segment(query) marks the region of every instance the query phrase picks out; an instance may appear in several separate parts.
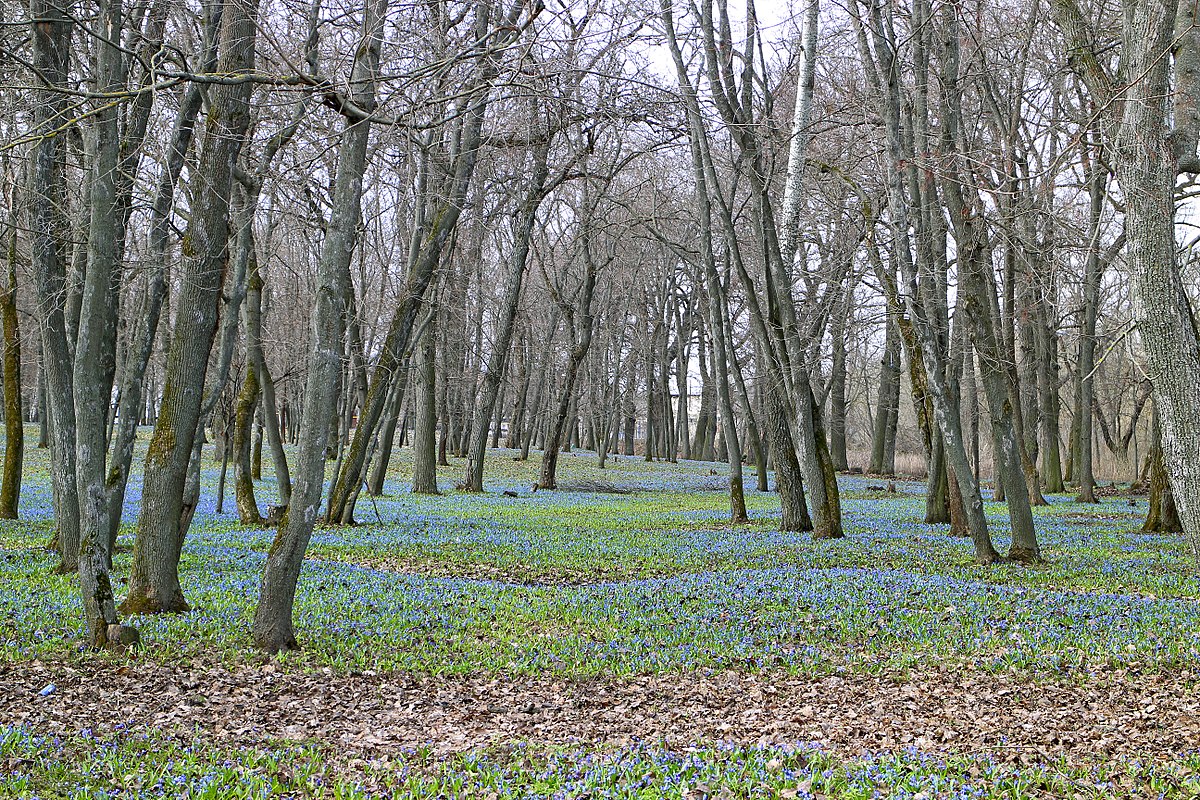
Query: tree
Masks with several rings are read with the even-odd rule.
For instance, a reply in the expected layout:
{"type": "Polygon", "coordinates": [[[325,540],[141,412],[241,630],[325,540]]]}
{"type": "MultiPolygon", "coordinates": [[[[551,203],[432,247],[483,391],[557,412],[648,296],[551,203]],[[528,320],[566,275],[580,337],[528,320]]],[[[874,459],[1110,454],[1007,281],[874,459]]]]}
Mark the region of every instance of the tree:
{"type": "MultiPolygon", "coordinates": [[[[479,8],[472,31],[472,62],[481,65],[470,77],[456,112],[459,116],[447,157],[450,165],[446,172],[444,194],[429,193],[425,200],[432,206],[421,222],[411,255],[406,285],[381,348],[381,353],[372,374],[357,427],[331,489],[326,517],[329,522],[351,523],[370,445],[386,405],[391,382],[406,351],[427,290],[443,255],[443,250],[457,226],[478,159],[483,122],[493,84],[500,74],[500,65],[494,53],[513,41],[522,29],[523,3],[515,3],[493,20],[490,7],[479,8]]],[[[541,10],[541,3],[535,3],[529,10],[529,25],[541,10]]]]}
{"type": "Polygon", "coordinates": [[[1174,228],[1176,176],[1200,171],[1197,155],[1200,109],[1196,95],[1200,88],[1200,42],[1195,25],[1195,9],[1190,3],[1173,0],[1141,0],[1127,4],[1121,17],[1119,62],[1111,74],[1096,52],[1098,38],[1074,0],[1054,0],[1055,14],[1066,39],[1068,62],[1085,83],[1101,111],[1101,138],[1125,200],[1126,262],[1133,279],[1134,311],[1160,418],[1162,451],[1181,523],[1198,563],[1200,563],[1200,423],[1194,410],[1200,406],[1200,339],[1180,274],[1174,228]],[[1162,98],[1176,97],[1172,115],[1162,98]]]}
{"type": "MultiPolygon", "coordinates": [[[[332,209],[319,261],[317,298],[312,315],[312,340],[305,394],[306,413],[302,422],[293,498],[281,522],[264,569],[252,631],[257,645],[270,653],[298,648],[292,624],[292,610],[300,569],[323,494],[328,420],[335,410],[337,374],[341,369],[341,354],[336,345],[344,336],[350,261],[361,216],[361,202],[370,128],[369,119],[348,120],[341,139],[332,209]]],[[[364,8],[361,35],[351,76],[351,101],[369,115],[374,110],[388,0],[368,0],[364,8]]]]}
{"type": "MultiPolygon", "coordinates": [[[[7,271],[0,288],[0,323],[3,335],[3,380],[5,439],[3,474],[0,480],[0,519],[18,519],[24,451],[24,412],[21,393],[21,347],[17,300],[17,216],[15,180],[8,188],[6,195],[9,216],[5,240],[7,271]]],[[[6,167],[1,174],[8,178],[6,167]]]]}
{"type": "MultiPolygon", "coordinates": [[[[247,82],[215,85],[210,91],[210,106],[193,193],[193,209],[183,245],[183,285],[177,306],[188,311],[177,316],[169,354],[160,412],[147,453],[142,505],[134,551],[134,565],[122,611],[132,613],[188,611],[177,573],[182,544],[181,519],[184,492],[201,412],[205,376],[216,329],[230,229],[230,205],[235,165],[249,124],[251,83],[247,82]]],[[[256,0],[227,0],[220,33],[218,72],[243,75],[253,69],[258,6],[256,0]]]]}

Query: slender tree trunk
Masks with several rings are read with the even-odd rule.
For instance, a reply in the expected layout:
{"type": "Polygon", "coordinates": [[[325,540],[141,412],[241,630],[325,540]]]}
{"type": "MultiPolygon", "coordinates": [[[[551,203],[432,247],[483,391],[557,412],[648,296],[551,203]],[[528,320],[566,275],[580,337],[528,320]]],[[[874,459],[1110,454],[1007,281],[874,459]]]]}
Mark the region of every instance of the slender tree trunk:
{"type": "Polygon", "coordinates": [[[38,354],[37,403],[37,413],[39,429],[39,434],[37,444],[37,449],[46,449],[50,447],[49,426],[49,413],[47,405],[45,371],[42,365],[42,352],[39,342],[38,354]]]}
{"type": "MultiPolygon", "coordinates": [[[[898,257],[904,288],[902,295],[925,361],[931,364],[941,364],[942,348],[934,327],[939,317],[930,284],[936,278],[912,259],[912,246],[909,233],[910,207],[903,189],[903,170],[906,162],[902,136],[899,61],[893,42],[889,37],[890,26],[884,27],[882,7],[873,4],[869,31],[857,20],[858,36],[864,62],[870,65],[883,106],[888,150],[888,201],[893,231],[897,240],[894,250],[898,257]],[[868,46],[868,36],[873,40],[873,54],[868,46]]],[[[971,470],[963,440],[960,420],[941,369],[928,370],[930,398],[934,417],[940,430],[953,475],[962,492],[964,509],[978,561],[987,565],[1000,559],[990,539],[978,484],[971,470]]]]}
{"type": "Polygon", "coordinates": [[[262,317],[262,294],[264,283],[260,272],[256,253],[252,249],[250,256],[246,300],[244,306],[244,324],[246,332],[246,351],[249,368],[254,371],[254,380],[260,389],[262,426],[255,439],[255,461],[260,468],[252,477],[261,478],[261,437],[265,436],[270,452],[278,490],[279,505],[286,506],[290,503],[291,485],[290,472],[280,433],[280,421],[277,413],[274,381],[266,364],[261,341],[262,317]]]}
{"type": "Polygon", "coordinates": [[[231,445],[234,456],[234,478],[236,507],[242,524],[256,527],[264,524],[255,495],[251,464],[252,430],[255,413],[260,394],[256,371],[252,365],[248,364],[242,388],[235,401],[234,421],[231,445]]]}
{"type": "Polygon", "coordinates": [[[434,331],[435,327],[436,310],[431,308],[430,317],[418,339],[414,356],[416,364],[415,376],[415,414],[413,444],[413,479],[412,492],[422,494],[438,494],[436,467],[437,463],[437,424],[436,401],[437,397],[435,368],[436,360],[434,331]]]}
{"type": "Polygon", "coordinates": [[[560,309],[556,306],[552,311],[547,333],[539,356],[538,369],[535,392],[527,412],[529,419],[528,427],[521,445],[521,461],[527,461],[534,437],[541,428],[541,417],[544,395],[546,394],[550,376],[550,369],[554,340],[560,318],[560,309]]]}
{"type": "Polygon", "coordinates": [[[846,394],[847,372],[845,336],[847,310],[836,315],[831,329],[832,349],[832,360],[829,390],[830,398],[830,436],[831,454],[834,470],[845,471],[849,468],[847,450],[847,399],[846,394]]]}
{"type": "MultiPolygon", "coordinates": [[[[482,127],[493,82],[500,72],[493,55],[485,55],[474,89],[462,101],[466,110],[459,120],[454,150],[449,157],[451,177],[448,195],[431,217],[419,250],[411,266],[405,288],[380,352],[357,428],[331,492],[327,521],[352,524],[354,507],[351,501],[361,483],[367,451],[387,401],[387,389],[402,360],[427,289],[446,245],[458,222],[477,160],[482,136],[482,127]]],[[[502,18],[496,20],[495,33],[489,31],[492,20],[486,7],[477,13],[477,35],[491,43],[488,53],[500,52],[522,30],[518,23],[525,8],[523,2],[513,2],[502,18]]]]}
{"type": "Polygon", "coordinates": [[[547,160],[551,142],[548,134],[545,141],[534,148],[532,155],[533,165],[532,174],[520,209],[503,297],[498,316],[498,326],[480,390],[476,397],[464,485],[466,491],[483,492],[483,469],[489,422],[493,414],[500,385],[504,377],[525,273],[538,211],[545,193],[546,182],[549,176],[547,160]]]}
{"type": "Polygon", "coordinates": [[[21,390],[21,352],[19,323],[17,309],[16,226],[13,218],[10,227],[7,252],[7,276],[0,288],[0,322],[3,332],[3,384],[5,423],[5,443],[2,481],[0,479],[0,519],[17,519],[21,489],[24,445],[24,420],[21,390]]]}
{"type": "Polygon", "coordinates": [[[31,152],[33,191],[30,198],[31,248],[42,353],[41,366],[44,377],[48,428],[50,432],[51,478],[60,572],[74,572],[78,569],[79,547],[79,499],[77,491],[75,460],[75,426],[72,381],[73,366],[67,334],[65,307],[66,279],[63,239],[65,137],[55,131],[66,117],[69,98],[67,84],[75,3],[60,3],[55,0],[31,0],[29,11],[32,19],[33,69],[40,82],[33,101],[33,128],[39,133],[31,152]]]}
{"type": "Polygon", "coordinates": [[[1018,435],[1013,420],[1015,414],[1014,399],[1002,345],[995,335],[995,317],[989,296],[990,261],[985,254],[987,248],[979,242],[982,222],[974,215],[965,216],[957,213],[956,223],[966,314],[972,325],[972,335],[980,358],[983,387],[988,401],[997,474],[997,485],[1002,486],[1007,500],[1012,533],[1012,542],[1008,556],[1012,560],[1027,562],[1040,561],[1041,557],[1033,522],[1026,475],[1023,469],[1018,435]]]}
{"type": "MultiPolygon", "coordinates": [[[[79,574],[91,645],[97,649],[109,644],[110,627],[120,630],[109,572],[114,532],[109,533],[106,482],[107,426],[115,359],[117,314],[114,288],[119,282],[122,262],[120,227],[121,209],[118,194],[120,139],[118,108],[105,104],[96,112],[94,159],[89,183],[91,204],[87,243],[87,269],[83,284],[72,382],[75,411],[76,482],[79,505],[79,574]]],[[[96,52],[97,86],[111,95],[125,87],[124,58],[120,45],[123,22],[122,0],[101,0],[99,17],[100,43],[96,52]]]]}
{"type": "MultiPolygon", "coordinates": [[[[171,237],[171,214],[176,186],[195,132],[195,124],[202,102],[202,86],[193,82],[184,92],[177,115],[166,160],[157,184],[149,222],[149,272],[142,311],[123,362],[116,427],[111,448],[112,452],[107,480],[109,528],[113,536],[119,530],[139,420],[145,406],[148,424],[157,424],[157,391],[152,383],[148,393],[143,390],[166,295],[166,275],[171,237]]],[[[218,46],[225,5],[214,1],[206,6],[204,54],[199,65],[204,72],[212,72],[216,66],[218,46]]]]}
{"type": "Polygon", "coordinates": [[[894,457],[900,389],[900,344],[896,325],[889,315],[885,323],[885,338],[883,358],[881,364],[877,409],[872,441],[871,463],[868,472],[873,474],[890,475],[894,473],[894,457]]]}
{"type": "Polygon", "coordinates": [[[1098,503],[1094,491],[1094,449],[1093,420],[1095,351],[1100,282],[1104,268],[1097,240],[1103,208],[1106,202],[1105,194],[1106,176],[1098,163],[1092,159],[1089,185],[1091,197],[1091,239],[1085,264],[1084,285],[1084,320],[1079,343],[1078,366],[1080,378],[1078,417],[1078,448],[1075,472],[1079,485],[1076,502],[1098,503]]]}
{"type": "Polygon", "coordinates": [[[395,433],[400,420],[408,374],[407,360],[392,390],[392,396],[385,414],[384,424],[381,432],[375,460],[368,483],[368,492],[373,496],[381,496],[384,492],[384,487],[388,468],[395,443],[395,433]]]}
{"type": "Polygon", "coordinates": [[[591,337],[590,328],[587,333],[581,333],[579,340],[571,352],[556,411],[550,418],[547,429],[539,475],[538,489],[557,489],[556,476],[556,469],[566,427],[574,384],[578,374],[580,365],[586,353],[591,337]]]}
{"type": "Polygon", "coordinates": [[[1061,493],[1065,491],[1061,458],[1060,435],[1060,411],[1058,349],[1057,333],[1052,325],[1050,304],[1047,300],[1041,307],[1041,317],[1038,322],[1038,330],[1040,337],[1038,378],[1041,407],[1041,427],[1042,477],[1046,491],[1050,493],[1061,493]]]}

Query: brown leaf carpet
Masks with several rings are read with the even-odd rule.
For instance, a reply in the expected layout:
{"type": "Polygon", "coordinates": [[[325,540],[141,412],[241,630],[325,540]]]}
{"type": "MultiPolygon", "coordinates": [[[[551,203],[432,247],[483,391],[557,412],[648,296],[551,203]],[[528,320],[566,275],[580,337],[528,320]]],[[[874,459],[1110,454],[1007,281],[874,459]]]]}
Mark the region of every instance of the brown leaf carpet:
{"type": "Polygon", "coordinates": [[[1085,682],[1026,682],[1015,677],[965,670],[884,675],[847,675],[812,678],[766,673],[673,674],[626,678],[564,678],[515,676],[332,675],[278,671],[274,666],[180,668],[149,663],[34,663],[0,666],[0,725],[23,725],[38,733],[65,735],[90,727],[99,735],[121,724],[130,730],[188,734],[196,730],[215,745],[234,747],[314,738],[350,756],[376,757],[426,745],[443,754],[514,740],[607,747],[638,740],[677,745],[716,740],[741,744],[815,742],[844,755],[915,748],[922,751],[988,754],[1018,762],[1065,759],[1080,764],[1126,756],[1166,760],[1200,743],[1200,692],[1188,673],[1135,675],[1119,671],[1093,676],[1085,682]],[[42,698],[38,693],[51,682],[56,690],[42,698]]]}

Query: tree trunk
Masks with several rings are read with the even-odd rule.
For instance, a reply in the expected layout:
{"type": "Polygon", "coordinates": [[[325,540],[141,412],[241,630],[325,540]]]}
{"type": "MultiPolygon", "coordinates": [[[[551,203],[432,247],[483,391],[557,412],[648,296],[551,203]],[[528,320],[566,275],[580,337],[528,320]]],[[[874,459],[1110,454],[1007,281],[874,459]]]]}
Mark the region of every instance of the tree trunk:
{"type": "Polygon", "coordinates": [[[803,486],[802,471],[789,427],[786,411],[777,396],[777,390],[769,387],[764,392],[766,412],[765,417],[770,445],[776,456],[775,466],[776,486],[780,496],[781,510],[781,530],[787,532],[813,531],[814,527],[808,510],[803,486]]]}
{"type": "MultiPolygon", "coordinates": [[[[328,421],[336,409],[337,378],[342,369],[340,344],[344,336],[351,289],[348,285],[350,263],[361,218],[361,201],[369,135],[369,121],[347,122],[341,141],[330,217],[318,264],[318,287],[311,319],[312,339],[304,397],[304,408],[292,501],[281,522],[264,568],[253,626],[254,643],[267,652],[298,649],[292,618],[296,588],[305,552],[315,524],[323,494],[328,421]]],[[[388,0],[368,0],[364,8],[360,46],[356,51],[351,80],[353,102],[369,114],[375,109],[375,94],[388,0]]]]}
{"type": "Polygon", "coordinates": [[[893,475],[895,470],[894,456],[897,431],[900,389],[900,344],[897,325],[889,313],[885,326],[885,338],[883,358],[881,364],[877,409],[872,441],[871,463],[868,472],[879,475],[893,475]]]}
{"type": "MultiPolygon", "coordinates": [[[[1041,315],[1038,321],[1038,331],[1040,337],[1038,379],[1040,403],[1042,468],[1041,472],[1045,490],[1049,493],[1061,493],[1065,491],[1060,444],[1060,410],[1058,348],[1058,339],[1052,318],[1052,308],[1048,299],[1040,305],[1041,315]]],[[[1053,288],[1048,293],[1052,298],[1056,292],[1053,288]]]]}
{"type": "Polygon", "coordinates": [[[406,361],[392,389],[392,395],[385,415],[383,428],[381,432],[375,460],[367,487],[370,495],[379,496],[383,495],[387,472],[395,443],[395,435],[400,419],[408,375],[407,361],[406,361]]]}
{"type": "Polygon", "coordinates": [[[259,413],[262,423],[254,444],[258,471],[252,474],[253,478],[261,478],[261,447],[264,434],[269,446],[278,491],[279,505],[286,506],[290,503],[291,481],[289,468],[280,433],[280,421],[277,413],[274,381],[266,364],[262,346],[262,296],[264,282],[260,271],[256,252],[252,249],[248,266],[247,293],[244,308],[244,324],[246,332],[246,354],[250,369],[254,370],[254,379],[259,388],[261,403],[259,413]]]}
{"type": "Polygon", "coordinates": [[[1146,533],[1179,533],[1183,531],[1164,461],[1159,417],[1156,409],[1154,416],[1153,433],[1149,457],[1150,477],[1148,512],[1141,530],[1146,533]]]}
{"type": "MultiPolygon", "coordinates": [[[[1168,131],[1162,98],[1170,96],[1166,55],[1172,44],[1176,3],[1161,1],[1138,4],[1125,19],[1123,60],[1129,64],[1124,75],[1132,76],[1115,133],[1110,160],[1126,201],[1127,263],[1133,279],[1134,311],[1159,414],[1164,462],[1182,527],[1196,559],[1200,563],[1200,429],[1200,340],[1179,268],[1174,226],[1176,173],[1182,170],[1178,159],[1187,157],[1189,171],[1195,170],[1195,132],[1190,138],[1190,152],[1172,153],[1172,132],[1168,131]]],[[[1179,33],[1191,40],[1197,34],[1193,28],[1179,33]]]]}
{"type": "Polygon", "coordinates": [[[75,425],[72,383],[73,367],[67,335],[65,307],[66,275],[63,247],[65,197],[64,193],[65,137],[53,133],[68,113],[69,92],[67,88],[74,4],[61,5],[53,0],[31,0],[29,11],[32,19],[33,69],[40,82],[33,101],[33,129],[39,133],[31,152],[33,190],[30,197],[31,249],[42,350],[41,370],[45,378],[46,404],[50,435],[52,492],[61,572],[75,572],[79,566],[79,499],[77,491],[75,460],[75,425]]]}
{"type": "Polygon", "coordinates": [[[501,306],[498,312],[497,329],[480,390],[476,397],[469,451],[466,462],[465,490],[475,492],[483,492],[483,467],[489,425],[506,368],[520,298],[538,210],[545,195],[545,188],[549,173],[547,161],[551,140],[548,134],[543,142],[538,144],[532,151],[533,170],[520,208],[501,306]]]}
{"type": "MultiPolygon", "coordinates": [[[[138,424],[145,407],[148,424],[157,424],[157,393],[152,383],[148,393],[143,390],[166,295],[166,275],[172,231],[171,215],[176,187],[195,133],[195,123],[202,104],[203,94],[201,84],[193,82],[185,89],[176,118],[167,155],[156,186],[149,222],[149,269],[142,310],[122,364],[116,427],[113,438],[107,484],[110,533],[114,536],[119,529],[133,456],[138,424]]],[[[206,6],[203,55],[198,66],[206,73],[216,69],[219,39],[225,6],[218,1],[206,6]]]]}
{"type": "Polygon", "coordinates": [[[5,426],[5,441],[3,475],[0,485],[0,519],[17,519],[21,489],[24,443],[24,420],[21,390],[21,355],[19,322],[17,310],[16,255],[16,226],[13,218],[8,239],[7,262],[7,277],[0,289],[0,322],[3,332],[3,383],[5,426]]]}
{"type": "MultiPolygon", "coordinates": [[[[177,307],[188,311],[176,315],[159,414],[147,453],[142,505],[127,596],[121,606],[125,613],[176,612],[189,610],[177,578],[181,543],[180,527],[184,495],[200,414],[208,360],[216,331],[229,239],[233,168],[249,123],[250,82],[213,86],[210,91],[210,109],[198,167],[189,226],[183,242],[182,284],[177,307]]],[[[228,0],[222,23],[219,71],[226,75],[253,69],[258,0],[228,0]]]]}
{"type": "Polygon", "coordinates": [[[248,364],[242,388],[235,401],[232,448],[235,457],[234,466],[235,499],[240,521],[245,525],[256,527],[263,525],[265,521],[260,513],[254,489],[251,464],[252,430],[255,413],[260,394],[256,371],[252,365],[248,364]]]}
{"type": "MultiPolygon", "coordinates": [[[[91,645],[98,649],[108,645],[110,626],[119,627],[109,572],[114,531],[110,533],[106,485],[107,427],[115,361],[117,314],[116,289],[121,273],[121,209],[118,192],[121,137],[118,108],[105,103],[95,115],[94,161],[89,183],[91,205],[87,241],[87,268],[83,283],[72,382],[75,411],[76,484],[79,504],[79,575],[91,645]]],[[[102,0],[99,7],[100,43],[96,53],[97,89],[112,95],[125,88],[124,59],[120,44],[123,25],[122,0],[102,0]]]]}
{"type": "MultiPolygon", "coordinates": [[[[387,402],[388,390],[406,350],[427,289],[441,260],[442,253],[458,223],[479,155],[483,123],[492,82],[498,74],[498,67],[487,57],[475,90],[461,100],[466,112],[458,119],[453,151],[449,154],[450,188],[447,196],[430,216],[428,228],[422,231],[421,244],[410,265],[408,277],[373,371],[359,422],[331,491],[326,518],[330,522],[352,524],[354,508],[352,501],[361,483],[368,448],[387,402]]],[[[493,43],[495,49],[499,49],[520,30],[516,24],[524,7],[523,3],[513,2],[505,20],[497,22],[498,35],[487,35],[487,9],[479,9],[477,20],[481,21],[479,33],[493,43]]]]}
{"type": "Polygon", "coordinates": [[[847,317],[850,312],[849,298],[845,298],[841,304],[842,308],[835,313],[831,327],[832,358],[829,391],[830,398],[829,427],[831,455],[834,470],[845,471],[849,468],[847,450],[847,399],[846,392],[847,376],[846,329],[847,317]]]}
{"type": "Polygon", "coordinates": [[[1077,502],[1098,503],[1094,491],[1094,452],[1093,419],[1095,353],[1100,284],[1104,265],[1100,255],[1099,245],[1096,241],[1105,200],[1106,175],[1098,162],[1093,159],[1089,176],[1089,186],[1091,198],[1091,231],[1084,276],[1084,320],[1079,342],[1078,369],[1081,377],[1078,413],[1078,461],[1074,466],[1079,488],[1077,502]]]}
{"type": "Polygon", "coordinates": [[[955,214],[964,295],[964,309],[972,325],[972,337],[980,357],[983,388],[988,401],[998,486],[1002,486],[1007,500],[1013,540],[1007,557],[1024,562],[1035,562],[1041,559],[1032,517],[1027,479],[1022,467],[1020,444],[1014,422],[1013,395],[1002,344],[995,335],[996,321],[989,291],[990,266],[986,248],[979,239],[982,235],[982,221],[974,215],[955,214]]]}
{"type": "MultiPolygon", "coordinates": [[[[888,205],[896,241],[894,251],[897,255],[904,286],[902,296],[924,359],[931,364],[939,364],[944,356],[935,326],[939,317],[933,293],[937,283],[929,268],[922,268],[921,261],[913,261],[909,223],[911,216],[909,202],[904,192],[903,171],[907,162],[901,119],[904,107],[901,99],[900,68],[894,42],[889,38],[890,26],[884,26],[881,6],[873,5],[870,30],[855,18],[864,63],[871,64],[872,74],[880,79],[876,86],[883,107],[888,153],[888,205]],[[867,47],[868,36],[873,40],[874,54],[867,47]]],[[[967,458],[958,409],[954,406],[943,372],[932,368],[928,373],[930,398],[934,418],[940,430],[951,470],[963,497],[963,505],[978,561],[990,565],[1000,559],[990,539],[978,485],[967,458]]]]}
{"type": "Polygon", "coordinates": [[[435,368],[436,360],[434,331],[435,327],[436,310],[431,308],[428,321],[424,325],[424,329],[417,341],[415,355],[416,367],[414,379],[415,387],[415,413],[413,443],[413,477],[412,492],[422,494],[438,494],[436,467],[437,463],[437,422],[436,401],[437,397],[435,368]]]}
{"type": "MultiPolygon", "coordinates": [[[[588,319],[588,327],[585,332],[581,332],[576,344],[571,350],[556,413],[550,418],[543,450],[542,461],[539,473],[538,489],[556,489],[556,469],[567,421],[575,381],[591,340],[590,319],[590,312],[583,312],[588,319]]],[[[586,302],[590,305],[590,291],[585,290],[586,302]]],[[[595,277],[593,272],[590,282],[594,286],[595,277]]]]}

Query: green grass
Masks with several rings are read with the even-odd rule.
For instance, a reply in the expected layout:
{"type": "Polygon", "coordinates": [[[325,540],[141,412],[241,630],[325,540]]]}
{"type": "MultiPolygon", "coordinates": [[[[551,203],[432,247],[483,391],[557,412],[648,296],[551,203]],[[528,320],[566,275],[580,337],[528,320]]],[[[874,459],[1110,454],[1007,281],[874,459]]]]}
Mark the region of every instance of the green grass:
{"type": "MultiPolygon", "coordinates": [[[[406,492],[410,463],[404,450],[395,461],[383,497],[358,503],[359,526],[317,529],[301,581],[295,618],[304,650],[282,659],[283,668],[305,670],[622,676],[724,669],[813,674],[892,671],[931,665],[1020,672],[1033,681],[1069,675],[1082,682],[1111,667],[1169,671],[1200,668],[1200,607],[1194,567],[1181,537],[1141,535],[1141,514],[1121,497],[1086,507],[1059,496],[1034,512],[1046,564],[976,566],[970,542],[923,523],[922,486],[899,481],[899,495],[870,491],[871,478],[843,478],[846,539],[815,542],[806,534],[780,533],[777,496],[749,492],[750,525],[730,527],[720,465],[616,458],[601,472],[589,454],[563,456],[561,485],[609,484],[630,494],[530,491],[539,461],[515,462],[511,450],[489,454],[485,495],[454,492],[463,462],[441,471],[442,496],[414,496],[406,492]]],[[[179,780],[191,797],[295,796],[502,797],[578,796],[639,797],[719,795],[868,797],[884,786],[897,797],[1129,796],[1134,785],[1148,796],[1198,797],[1195,755],[1153,767],[1122,762],[1091,771],[1062,764],[1014,765],[904,753],[846,761],[798,743],[791,750],[728,749],[703,741],[684,754],[646,745],[584,753],[561,743],[533,742],[508,750],[477,751],[446,762],[415,752],[388,764],[349,765],[318,743],[220,750],[199,740],[123,734],[111,741],[46,742],[21,728],[0,732],[0,796],[58,797],[154,796],[160,781],[179,780]]],[[[227,665],[262,662],[247,633],[271,531],[240,526],[227,496],[225,514],[215,513],[216,465],[206,459],[202,503],[185,546],[181,575],[191,614],[133,618],[143,637],[142,658],[173,664],[199,658],[227,665]]],[[[55,556],[44,549],[52,528],[45,451],[29,450],[21,521],[0,524],[0,662],[118,658],[80,653],[81,612],[74,578],[53,574],[55,556]]],[[[128,571],[140,486],[135,476],[115,570],[119,595],[128,571]]],[[[1005,507],[985,504],[997,546],[1008,546],[1005,507]]],[[[259,487],[262,506],[274,499],[270,474],[259,487]]]]}
{"type": "Polygon", "coordinates": [[[185,797],[203,799],[279,797],[312,798],[629,798],[847,798],[1009,798],[1050,797],[1095,798],[1145,796],[1188,799],[1200,795],[1200,756],[1191,755],[1169,763],[1126,762],[1080,767],[1061,762],[1023,765],[970,756],[933,757],[910,751],[849,759],[836,757],[813,745],[748,747],[714,744],[674,750],[648,744],[597,750],[512,743],[440,759],[427,751],[408,751],[385,758],[348,760],[322,743],[263,745],[231,749],[211,746],[201,739],[119,733],[107,740],[80,735],[64,741],[12,731],[0,731],[0,764],[10,765],[0,779],[2,796],[75,799],[185,797]]]}

